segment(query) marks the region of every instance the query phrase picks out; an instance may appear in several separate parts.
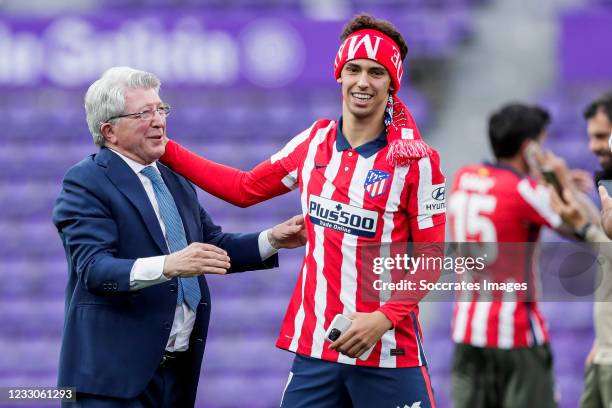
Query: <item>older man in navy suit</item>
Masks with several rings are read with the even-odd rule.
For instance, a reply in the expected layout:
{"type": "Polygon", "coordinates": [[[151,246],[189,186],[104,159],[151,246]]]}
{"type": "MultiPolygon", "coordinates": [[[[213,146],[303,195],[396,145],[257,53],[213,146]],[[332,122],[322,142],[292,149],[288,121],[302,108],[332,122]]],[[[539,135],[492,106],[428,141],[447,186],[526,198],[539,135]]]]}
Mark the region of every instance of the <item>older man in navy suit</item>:
{"type": "Polygon", "coordinates": [[[188,407],[194,404],[210,314],[210,297],[204,274],[218,274],[277,266],[276,249],[304,245],[303,219],[296,217],[265,232],[249,234],[230,234],[222,232],[198,203],[195,190],[187,181],[156,161],[164,152],[165,121],[170,109],[159,97],[160,82],[153,74],[124,67],[116,67],[109,70],[89,88],[85,98],[88,126],[100,150],[72,167],[65,176],[62,190],[54,208],[53,219],[64,245],[69,269],[69,279],[66,290],[65,321],[61,352],[58,385],[77,388],[77,407],[188,407]]]}

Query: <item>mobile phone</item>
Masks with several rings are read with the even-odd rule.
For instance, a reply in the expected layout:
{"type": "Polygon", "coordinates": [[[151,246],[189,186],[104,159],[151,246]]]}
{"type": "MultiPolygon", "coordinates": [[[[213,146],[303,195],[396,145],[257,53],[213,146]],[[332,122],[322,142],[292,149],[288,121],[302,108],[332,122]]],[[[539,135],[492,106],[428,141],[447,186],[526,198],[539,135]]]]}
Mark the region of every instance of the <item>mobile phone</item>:
{"type": "Polygon", "coordinates": [[[563,189],[556,175],[553,171],[549,170],[542,170],[542,175],[547,183],[553,186],[553,187],[561,199],[561,200],[565,202],[565,200],[563,196],[563,189]]]}
{"type": "Polygon", "coordinates": [[[603,186],[606,190],[609,193],[607,194],[612,196],[612,180],[610,179],[605,179],[603,180],[599,180],[598,182],[598,186],[603,186]]]}
{"type": "MultiPolygon", "coordinates": [[[[341,314],[337,314],[332,321],[325,334],[325,338],[327,341],[334,342],[351,327],[352,321],[347,317],[341,314]]],[[[366,361],[374,347],[373,345],[372,347],[362,354],[359,359],[366,361]]]]}
{"type": "Polygon", "coordinates": [[[541,149],[537,142],[530,141],[524,150],[523,154],[528,166],[531,170],[535,170],[537,171],[541,169],[536,158],[537,155],[541,153],[541,149]]]}
{"type": "Polygon", "coordinates": [[[331,323],[326,332],[325,336],[328,341],[333,342],[337,340],[341,335],[349,329],[352,323],[350,319],[345,316],[341,314],[337,314],[331,323]]]}

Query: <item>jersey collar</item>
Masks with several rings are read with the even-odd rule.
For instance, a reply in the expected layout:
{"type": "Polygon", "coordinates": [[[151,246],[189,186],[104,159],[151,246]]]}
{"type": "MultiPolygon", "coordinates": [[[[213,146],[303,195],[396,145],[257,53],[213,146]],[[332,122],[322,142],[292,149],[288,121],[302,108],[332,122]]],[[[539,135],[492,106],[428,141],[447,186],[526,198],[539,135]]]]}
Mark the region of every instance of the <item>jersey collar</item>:
{"type": "MultiPolygon", "coordinates": [[[[354,149],[357,153],[365,158],[369,158],[378,152],[388,144],[386,134],[386,129],[382,129],[384,130],[377,136],[377,138],[354,149]]],[[[345,137],[342,132],[342,116],[338,121],[337,133],[336,138],[336,147],[337,151],[341,152],[352,148],[345,137]]]]}
{"type": "Polygon", "coordinates": [[[490,167],[496,168],[508,171],[514,174],[520,178],[524,178],[529,176],[520,172],[514,168],[510,166],[503,163],[498,162],[494,162],[484,161],[483,165],[490,167]]]}

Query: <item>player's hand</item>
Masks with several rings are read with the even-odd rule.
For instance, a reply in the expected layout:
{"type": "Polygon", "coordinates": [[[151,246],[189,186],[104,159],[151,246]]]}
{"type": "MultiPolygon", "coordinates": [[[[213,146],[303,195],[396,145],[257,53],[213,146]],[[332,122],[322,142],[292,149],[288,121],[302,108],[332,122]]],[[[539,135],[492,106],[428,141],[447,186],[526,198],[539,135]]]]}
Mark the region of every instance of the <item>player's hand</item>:
{"type": "Polygon", "coordinates": [[[573,187],[571,179],[570,171],[565,160],[549,151],[543,151],[541,155],[538,158],[540,165],[542,169],[546,169],[553,172],[561,185],[564,189],[569,187],[573,187]]]}
{"type": "Polygon", "coordinates": [[[588,216],[585,214],[573,193],[568,189],[563,189],[563,196],[564,202],[558,194],[554,187],[550,186],[548,188],[550,196],[550,204],[552,209],[561,217],[564,222],[576,231],[577,231],[584,227],[588,222],[588,216]]]}
{"type": "Polygon", "coordinates": [[[594,188],[594,184],[592,176],[589,172],[581,169],[570,169],[569,172],[570,179],[574,186],[580,191],[584,193],[588,193],[594,188]]]}
{"type": "Polygon", "coordinates": [[[230,267],[230,259],[224,250],[213,245],[202,243],[193,243],[183,249],[166,256],[164,264],[163,274],[168,278],[197,276],[205,274],[225,274],[230,267]]]}
{"type": "Polygon", "coordinates": [[[383,335],[387,331],[392,328],[392,323],[381,311],[377,311],[370,313],[355,313],[347,316],[352,322],[350,328],[328,347],[352,358],[357,358],[373,346],[383,335]]]}
{"type": "Polygon", "coordinates": [[[277,225],[268,231],[267,236],[270,243],[275,249],[285,248],[290,249],[299,247],[305,245],[307,239],[303,215],[300,214],[295,216],[284,222],[277,225]]]}

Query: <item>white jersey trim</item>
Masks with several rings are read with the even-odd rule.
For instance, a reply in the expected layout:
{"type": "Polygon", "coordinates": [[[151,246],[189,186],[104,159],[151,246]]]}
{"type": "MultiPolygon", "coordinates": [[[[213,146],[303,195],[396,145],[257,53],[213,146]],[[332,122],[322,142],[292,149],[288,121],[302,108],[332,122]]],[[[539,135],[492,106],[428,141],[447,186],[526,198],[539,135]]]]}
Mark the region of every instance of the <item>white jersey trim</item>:
{"type": "Polygon", "coordinates": [[[281,150],[270,157],[271,163],[274,163],[282,159],[287,157],[302,143],[307,140],[314,126],[314,123],[311,127],[305,130],[296,136],[287,143],[281,150]]]}
{"type": "Polygon", "coordinates": [[[429,195],[431,194],[432,176],[431,162],[429,157],[424,157],[418,161],[419,171],[418,190],[417,194],[418,208],[418,216],[417,218],[419,229],[424,229],[433,227],[433,219],[431,214],[425,208],[427,202],[429,202],[429,195]]]}
{"type": "Polygon", "coordinates": [[[457,310],[454,324],[453,337],[454,342],[459,343],[465,342],[465,335],[467,327],[469,314],[469,309],[472,302],[466,301],[461,301],[456,303],[457,310]]]}
{"type": "Polygon", "coordinates": [[[488,318],[491,302],[489,301],[477,301],[476,304],[472,321],[472,329],[471,344],[476,346],[483,347],[487,344],[487,326],[488,318]]]}
{"type": "MultiPolygon", "coordinates": [[[[409,166],[396,167],[389,193],[383,218],[383,230],[381,238],[381,257],[389,257],[390,253],[388,243],[392,243],[392,233],[394,229],[394,214],[399,210],[401,194],[404,188],[407,174],[409,170],[409,166]]],[[[396,348],[397,342],[395,328],[384,333],[382,340],[380,363],[380,367],[396,368],[396,357],[391,355],[391,350],[396,348]]],[[[380,306],[384,305],[388,300],[391,294],[390,291],[380,291],[380,306]]],[[[391,281],[391,276],[390,271],[386,270],[381,274],[380,279],[384,281],[391,281]]]]}
{"type": "Polygon", "coordinates": [[[509,349],[514,347],[514,332],[515,320],[514,316],[516,309],[517,303],[513,301],[502,300],[499,314],[498,333],[498,348],[509,349]]]}
{"type": "MultiPolygon", "coordinates": [[[[313,258],[316,265],[316,284],[314,296],[314,302],[315,324],[312,341],[311,356],[317,358],[321,358],[324,346],[325,328],[325,312],[327,308],[327,289],[326,280],[323,274],[324,263],[325,227],[313,224],[315,236],[315,246],[313,252],[313,258]]],[[[335,190],[335,185],[329,180],[333,180],[337,177],[340,166],[342,152],[337,152],[334,148],[330,162],[325,170],[325,180],[320,195],[325,198],[331,198],[335,190]]]]}
{"type": "Polygon", "coordinates": [[[294,169],[294,170],[287,174],[281,181],[286,187],[292,190],[298,187],[297,173],[297,169],[294,169]]]}
{"type": "Polygon", "coordinates": [[[517,190],[523,199],[554,228],[559,227],[562,223],[561,217],[550,208],[550,197],[547,190],[544,186],[539,185],[534,189],[528,179],[523,179],[518,183],[517,190]]]}

